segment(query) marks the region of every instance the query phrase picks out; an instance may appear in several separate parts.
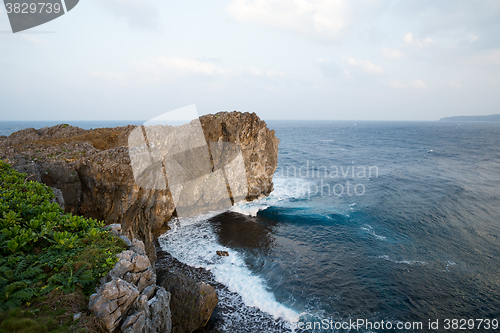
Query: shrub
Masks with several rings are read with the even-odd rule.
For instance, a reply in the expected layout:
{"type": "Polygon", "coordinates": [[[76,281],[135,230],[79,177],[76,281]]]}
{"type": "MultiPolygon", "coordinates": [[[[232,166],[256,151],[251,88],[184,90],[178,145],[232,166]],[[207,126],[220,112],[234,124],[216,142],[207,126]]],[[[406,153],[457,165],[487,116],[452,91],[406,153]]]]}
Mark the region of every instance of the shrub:
{"type": "Polygon", "coordinates": [[[0,160],[0,252],[2,256],[0,260],[0,308],[7,309],[28,304],[38,297],[54,290],[70,293],[78,290],[87,295],[93,292],[100,277],[105,276],[118,260],[116,255],[126,247],[122,240],[113,236],[107,231],[103,222],[70,214],[65,214],[57,204],[52,202],[54,196],[51,188],[43,184],[32,181],[26,181],[26,174],[19,173],[8,164],[0,160]]]}

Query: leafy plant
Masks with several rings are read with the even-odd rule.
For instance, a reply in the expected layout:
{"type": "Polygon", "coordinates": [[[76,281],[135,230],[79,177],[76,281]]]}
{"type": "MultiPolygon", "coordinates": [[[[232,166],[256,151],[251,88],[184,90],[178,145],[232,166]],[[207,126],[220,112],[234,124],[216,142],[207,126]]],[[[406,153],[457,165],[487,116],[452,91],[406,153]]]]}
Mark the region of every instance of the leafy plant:
{"type": "Polygon", "coordinates": [[[51,188],[33,181],[26,181],[26,175],[16,171],[0,159],[0,308],[18,307],[27,304],[41,295],[57,290],[67,293],[78,291],[88,295],[94,290],[98,279],[106,274],[113,267],[117,260],[116,254],[120,252],[126,247],[121,239],[113,236],[104,228],[104,223],[96,220],[64,213],[59,206],[51,201],[54,195],[51,188]]]}

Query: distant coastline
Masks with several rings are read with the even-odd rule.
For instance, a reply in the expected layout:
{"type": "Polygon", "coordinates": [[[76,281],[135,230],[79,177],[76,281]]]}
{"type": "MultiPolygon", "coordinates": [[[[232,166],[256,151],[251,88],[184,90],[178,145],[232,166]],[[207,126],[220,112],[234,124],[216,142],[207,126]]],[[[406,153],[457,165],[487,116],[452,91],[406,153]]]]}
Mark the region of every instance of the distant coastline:
{"type": "Polygon", "coordinates": [[[439,121],[490,121],[500,121],[500,114],[495,114],[495,115],[475,116],[459,116],[447,117],[439,119],[439,121]]]}

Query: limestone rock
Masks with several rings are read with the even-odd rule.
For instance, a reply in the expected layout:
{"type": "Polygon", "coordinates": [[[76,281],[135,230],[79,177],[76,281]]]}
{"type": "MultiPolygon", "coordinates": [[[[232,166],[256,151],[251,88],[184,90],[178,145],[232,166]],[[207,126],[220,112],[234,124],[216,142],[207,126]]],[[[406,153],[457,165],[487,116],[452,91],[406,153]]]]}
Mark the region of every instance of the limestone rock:
{"type": "Polygon", "coordinates": [[[149,258],[144,254],[140,254],[132,250],[137,248],[140,252],[144,253],[144,244],[135,238],[131,243],[136,245],[132,245],[131,250],[123,251],[116,256],[120,259],[115,265],[112,270],[109,271],[107,277],[107,281],[111,280],[122,279],[132,284],[141,292],[147,287],[156,284],[156,275],[153,269],[149,258]]]}
{"type": "Polygon", "coordinates": [[[218,302],[217,294],[214,288],[206,283],[197,281],[178,272],[163,272],[161,280],[158,285],[164,288],[171,293],[171,299],[170,306],[172,317],[172,332],[177,333],[192,332],[201,327],[206,325],[214,309],[218,302]]]}
{"type": "Polygon", "coordinates": [[[255,113],[244,113],[233,111],[235,112],[220,112],[216,114],[210,114],[200,117],[207,142],[227,142],[236,143],[241,149],[247,174],[248,190],[247,199],[253,199],[263,195],[268,195],[273,189],[272,177],[276,169],[278,160],[278,147],[279,141],[275,134],[274,130],[269,130],[265,122],[260,119],[255,113]]]}
{"type": "Polygon", "coordinates": [[[158,287],[156,293],[154,297],[148,301],[149,311],[150,311],[146,328],[145,333],[166,333],[171,332],[172,327],[171,312],[171,293],[167,292],[163,287],[158,287]]]}
{"type": "Polygon", "coordinates": [[[170,307],[170,303],[171,295],[164,288],[156,286],[156,295],[149,300],[147,294],[141,294],[136,303],[131,311],[132,313],[124,321],[121,327],[122,333],[167,333],[171,332],[172,326],[170,307]]]}
{"type": "Polygon", "coordinates": [[[89,308],[101,321],[106,329],[110,332],[114,331],[118,327],[119,327],[123,318],[127,313],[132,304],[134,303],[139,294],[139,292],[135,286],[121,279],[116,279],[103,285],[96,293],[90,296],[89,304],[89,308]]]}
{"type": "Polygon", "coordinates": [[[51,201],[56,203],[61,207],[64,211],[65,207],[64,198],[61,190],[53,187],[52,189],[54,194],[54,199],[51,201]]]}

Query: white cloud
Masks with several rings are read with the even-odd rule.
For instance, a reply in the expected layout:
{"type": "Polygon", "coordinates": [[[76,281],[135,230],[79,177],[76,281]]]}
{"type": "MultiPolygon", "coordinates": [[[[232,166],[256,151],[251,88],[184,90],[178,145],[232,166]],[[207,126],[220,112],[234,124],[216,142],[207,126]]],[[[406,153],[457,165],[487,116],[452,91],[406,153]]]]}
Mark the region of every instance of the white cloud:
{"type": "Polygon", "coordinates": [[[125,86],[129,85],[129,75],[125,73],[115,72],[106,72],[94,71],[87,74],[90,76],[99,79],[103,81],[108,81],[113,82],[120,85],[125,86]]]}
{"type": "Polygon", "coordinates": [[[413,34],[412,33],[408,33],[404,35],[403,40],[406,44],[420,48],[428,47],[429,46],[435,42],[432,39],[428,37],[424,39],[420,39],[414,38],[413,34]]]}
{"type": "Polygon", "coordinates": [[[425,90],[430,88],[420,79],[415,79],[407,84],[396,80],[393,80],[389,82],[389,86],[394,89],[403,89],[408,87],[408,86],[412,87],[416,89],[423,89],[425,90]]]}
{"type": "Polygon", "coordinates": [[[247,68],[247,69],[239,67],[240,74],[247,75],[258,77],[277,78],[281,78],[285,77],[285,73],[278,71],[266,70],[262,70],[252,67],[247,68]]]}
{"type": "Polygon", "coordinates": [[[365,73],[372,75],[381,75],[384,73],[384,69],[380,66],[375,65],[369,61],[367,60],[358,59],[353,57],[343,56],[342,58],[347,61],[349,65],[365,73]]]}
{"type": "Polygon", "coordinates": [[[396,80],[394,80],[389,82],[389,86],[392,88],[397,89],[405,88],[406,86],[405,84],[400,82],[396,80]]]}
{"type": "Polygon", "coordinates": [[[42,40],[33,36],[28,35],[24,34],[22,34],[23,38],[28,41],[34,44],[39,44],[43,41],[42,40]]]}
{"type": "MultiPolygon", "coordinates": [[[[342,74],[342,70],[340,66],[337,63],[326,60],[322,58],[320,58],[313,64],[318,67],[323,74],[323,75],[327,77],[334,78],[339,76],[342,74]]],[[[345,70],[344,73],[345,75],[345,70]]]]}
{"type": "Polygon", "coordinates": [[[416,89],[429,89],[429,88],[423,81],[419,79],[416,79],[412,81],[408,84],[416,89]]]}
{"type": "Polygon", "coordinates": [[[449,83],[451,84],[450,85],[455,88],[460,89],[462,88],[462,85],[460,83],[453,81],[449,83]]]}
{"type": "Polygon", "coordinates": [[[384,58],[391,59],[399,59],[404,58],[404,54],[400,51],[397,49],[393,49],[382,47],[381,48],[381,54],[384,58]]]}
{"type": "Polygon", "coordinates": [[[132,28],[145,29],[153,29],[157,27],[159,23],[158,8],[149,0],[97,0],[96,2],[103,10],[111,13],[118,18],[124,18],[132,28]]]}
{"type": "Polygon", "coordinates": [[[240,67],[236,70],[231,69],[218,66],[208,61],[177,57],[157,57],[148,59],[142,61],[132,62],[133,70],[126,73],[105,72],[95,71],[88,74],[93,77],[105,80],[118,82],[123,84],[129,82],[154,82],[169,81],[181,78],[186,78],[194,76],[223,78],[240,77],[247,77],[259,79],[263,78],[273,80],[281,79],[287,77],[282,71],[268,70],[263,70],[253,67],[244,68],[240,67]]]}
{"type": "Polygon", "coordinates": [[[157,74],[166,73],[177,75],[194,75],[198,74],[205,75],[213,75],[228,74],[229,70],[215,66],[214,64],[210,62],[178,57],[158,57],[135,63],[138,70],[142,72],[159,73],[157,74]]]}
{"type": "Polygon", "coordinates": [[[491,65],[500,66],[500,49],[495,49],[497,50],[489,50],[478,52],[477,55],[465,59],[461,62],[467,65],[480,66],[489,66],[491,65]]]}
{"type": "Polygon", "coordinates": [[[239,21],[247,23],[253,23],[301,34],[303,36],[321,40],[337,40],[345,31],[348,25],[347,21],[350,15],[348,6],[346,0],[232,0],[225,11],[239,21]]]}

